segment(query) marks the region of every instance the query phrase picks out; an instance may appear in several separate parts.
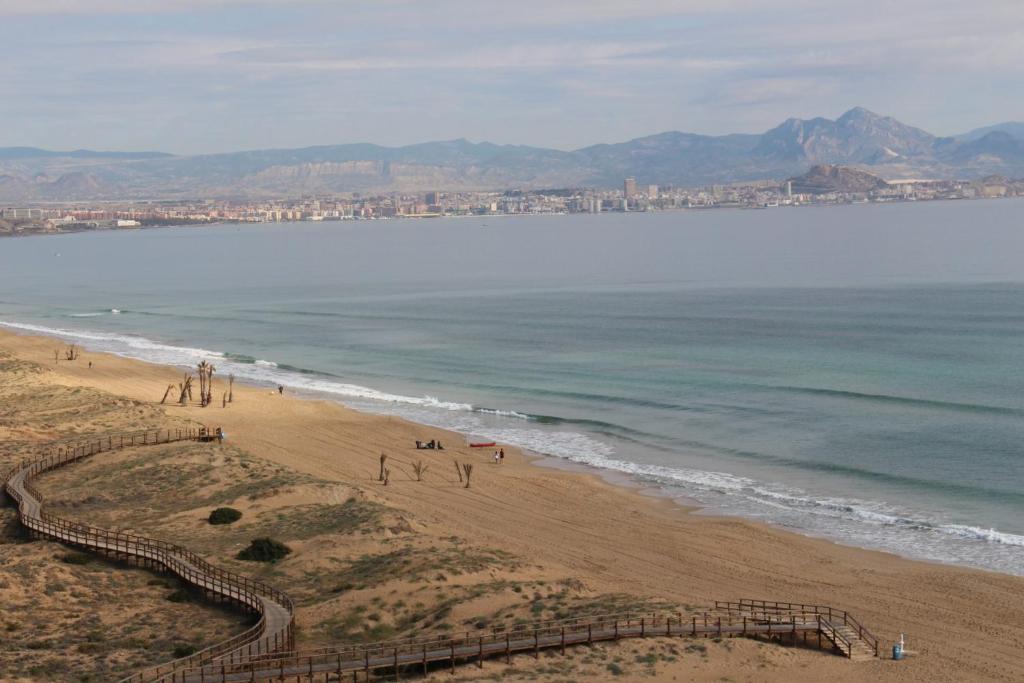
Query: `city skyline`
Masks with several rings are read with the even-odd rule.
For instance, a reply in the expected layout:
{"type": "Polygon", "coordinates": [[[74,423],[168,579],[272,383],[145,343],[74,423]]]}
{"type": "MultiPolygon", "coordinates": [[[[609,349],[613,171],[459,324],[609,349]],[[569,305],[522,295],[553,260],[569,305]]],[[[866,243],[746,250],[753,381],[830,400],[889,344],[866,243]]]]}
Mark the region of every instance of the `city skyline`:
{"type": "Polygon", "coordinates": [[[886,112],[944,136],[1022,116],[1024,98],[1014,86],[1024,69],[1019,3],[989,0],[971,5],[909,1],[867,13],[859,3],[761,2],[568,2],[552,8],[535,2],[505,3],[326,2],[119,0],[10,0],[0,5],[0,34],[10,51],[0,70],[6,106],[0,114],[0,146],[35,146],[53,149],[159,150],[183,154],[354,142],[400,145],[430,140],[463,138],[571,149],[668,130],[715,134],[763,131],[787,117],[837,116],[853,105],[886,112]]]}

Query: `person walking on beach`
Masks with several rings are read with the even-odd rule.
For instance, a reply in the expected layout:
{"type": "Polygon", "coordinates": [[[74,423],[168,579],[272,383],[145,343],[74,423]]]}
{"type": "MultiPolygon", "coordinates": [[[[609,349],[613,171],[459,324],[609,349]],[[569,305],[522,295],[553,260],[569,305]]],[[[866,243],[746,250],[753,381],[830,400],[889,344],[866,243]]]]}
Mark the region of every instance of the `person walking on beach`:
{"type": "Polygon", "coordinates": [[[500,462],[499,457],[499,452],[495,450],[494,455],[494,461],[496,465],[501,463],[500,462]]]}
{"type": "Polygon", "coordinates": [[[278,391],[280,395],[283,395],[283,386],[281,385],[278,386],[278,391]]]}
{"type": "Polygon", "coordinates": [[[502,447],[499,452],[499,464],[503,464],[504,459],[505,455],[502,447]]]}

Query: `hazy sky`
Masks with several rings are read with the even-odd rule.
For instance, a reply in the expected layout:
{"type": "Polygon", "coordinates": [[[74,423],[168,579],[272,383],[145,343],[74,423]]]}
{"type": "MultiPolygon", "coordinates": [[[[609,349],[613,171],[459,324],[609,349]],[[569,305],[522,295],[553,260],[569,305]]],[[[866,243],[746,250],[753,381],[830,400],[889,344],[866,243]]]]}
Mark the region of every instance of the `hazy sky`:
{"type": "Polygon", "coordinates": [[[392,145],[457,137],[569,149],[669,130],[705,133],[761,132],[789,117],[834,116],[857,104],[940,134],[955,134],[981,125],[1024,118],[1024,0],[781,0],[770,2],[751,0],[434,0],[0,0],[0,146],[29,145],[51,148],[155,149],[184,153],[366,141],[392,145]]]}

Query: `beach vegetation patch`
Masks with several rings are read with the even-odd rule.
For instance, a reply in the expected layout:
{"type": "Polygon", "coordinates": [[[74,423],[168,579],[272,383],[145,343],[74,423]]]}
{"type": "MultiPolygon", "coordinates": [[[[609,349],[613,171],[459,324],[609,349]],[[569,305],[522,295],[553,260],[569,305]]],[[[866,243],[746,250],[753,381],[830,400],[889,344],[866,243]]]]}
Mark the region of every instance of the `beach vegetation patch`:
{"type": "Polygon", "coordinates": [[[238,553],[238,559],[249,561],[268,562],[275,562],[284,558],[292,552],[291,548],[281,542],[271,538],[264,537],[252,540],[249,546],[238,553]]]}
{"type": "Polygon", "coordinates": [[[186,644],[180,644],[175,646],[172,652],[175,659],[187,657],[195,653],[197,649],[194,645],[186,644]]]}
{"type": "Polygon", "coordinates": [[[229,507],[220,507],[213,510],[209,515],[208,522],[212,525],[222,525],[231,524],[238,520],[242,517],[242,513],[237,509],[229,507]]]}
{"type": "Polygon", "coordinates": [[[74,552],[70,552],[61,555],[59,558],[62,563],[73,565],[85,565],[91,562],[92,558],[88,554],[74,552]]]}

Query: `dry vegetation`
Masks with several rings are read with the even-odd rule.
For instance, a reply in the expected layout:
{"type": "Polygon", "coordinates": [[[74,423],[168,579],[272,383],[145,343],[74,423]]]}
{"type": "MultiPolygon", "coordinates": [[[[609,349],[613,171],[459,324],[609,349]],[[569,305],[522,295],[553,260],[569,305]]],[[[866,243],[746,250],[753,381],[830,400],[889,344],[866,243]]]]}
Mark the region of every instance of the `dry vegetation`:
{"type": "MultiPolygon", "coordinates": [[[[298,647],[382,640],[414,634],[438,634],[495,629],[586,614],[677,608],[621,595],[593,595],[578,578],[549,572],[497,548],[480,546],[385,503],[371,484],[324,481],[256,457],[227,443],[178,443],[106,453],[39,478],[38,485],[53,512],[103,527],[129,531],[181,543],[223,566],[264,579],[287,590],[298,606],[298,647]],[[294,552],[272,565],[237,560],[238,551],[260,536],[284,541],[294,552]],[[240,510],[242,517],[230,525],[210,525],[209,511],[223,505],[240,510]]],[[[5,675],[47,680],[100,680],[201,647],[246,627],[246,617],[207,604],[170,579],[78,553],[49,542],[27,542],[19,533],[12,507],[0,510],[0,591],[5,609],[0,621],[0,670],[5,675]]],[[[47,383],[47,368],[3,357],[0,361],[0,437],[5,443],[0,468],[31,452],[43,441],[79,435],[176,426],[160,404],[145,404],[90,390],[47,383]]],[[[514,677],[503,663],[463,669],[458,679],[591,680],[596,673],[617,678],[635,673],[649,679],[687,647],[679,642],[651,642],[620,649],[594,646],[564,659],[519,657],[514,677]]]]}
{"type": "MultiPolygon", "coordinates": [[[[0,605],[0,680],[15,680],[21,677],[37,680],[105,681],[148,664],[174,658],[176,651],[203,646],[244,628],[246,618],[192,599],[173,582],[146,571],[112,563],[46,541],[28,542],[20,530],[14,508],[8,505],[0,509],[0,605]],[[167,598],[177,595],[188,599],[173,605],[167,598]],[[112,606],[110,595],[122,596],[112,606]]],[[[167,424],[166,416],[151,407],[88,389],[73,389],[46,383],[46,369],[0,355],[0,470],[4,471],[19,458],[31,455],[39,442],[83,434],[134,429],[167,424]]]]}

